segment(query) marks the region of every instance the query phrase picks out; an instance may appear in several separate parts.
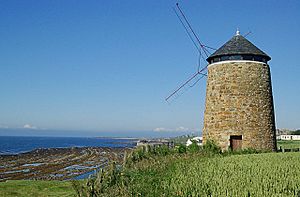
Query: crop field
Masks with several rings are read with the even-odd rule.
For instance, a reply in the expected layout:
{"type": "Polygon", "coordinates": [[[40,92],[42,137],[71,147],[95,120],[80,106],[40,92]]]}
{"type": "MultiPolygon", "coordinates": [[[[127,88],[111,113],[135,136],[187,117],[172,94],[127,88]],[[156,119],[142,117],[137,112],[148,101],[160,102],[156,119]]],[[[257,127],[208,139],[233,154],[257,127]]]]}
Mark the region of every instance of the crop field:
{"type": "Polygon", "coordinates": [[[128,196],[288,196],[298,196],[300,192],[300,170],[299,166],[300,160],[300,153],[264,153],[260,154],[223,156],[218,156],[211,158],[206,158],[194,156],[189,156],[180,158],[172,157],[146,163],[142,162],[137,165],[134,170],[130,170],[127,172],[131,180],[126,189],[128,196]]]}
{"type": "Polygon", "coordinates": [[[296,196],[300,190],[300,171],[297,164],[300,162],[300,153],[282,154],[272,154],[248,155],[241,155],[219,158],[208,159],[204,161],[197,160],[197,159],[192,162],[181,162],[175,165],[175,172],[169,181],[168,190],[173,191],[173,195],[186,196],[191,195],[195,196],[198,194],[202,195],[225,196],[272,196],[277,194],[281,196],[296,196]]]}

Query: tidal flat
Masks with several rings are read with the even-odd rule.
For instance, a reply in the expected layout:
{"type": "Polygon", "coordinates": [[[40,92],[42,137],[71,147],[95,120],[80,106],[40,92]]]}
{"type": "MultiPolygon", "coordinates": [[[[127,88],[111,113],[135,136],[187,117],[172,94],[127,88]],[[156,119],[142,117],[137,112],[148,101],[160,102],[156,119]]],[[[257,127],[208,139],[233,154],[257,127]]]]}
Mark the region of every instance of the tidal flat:
{"type": "Polygon", "coordinates": [[[105,168],[109,163],[114,161],[118,164],[122,163],[125,152],[130,150],[130,148],[120,148],[98,147],[74,147],[70,148],[55,148],[37,149],[29,152],[12,155],[0,155],[0,181],[13,180],[66,180],[87,178],[88,176],[101,168],[105,168]]]}

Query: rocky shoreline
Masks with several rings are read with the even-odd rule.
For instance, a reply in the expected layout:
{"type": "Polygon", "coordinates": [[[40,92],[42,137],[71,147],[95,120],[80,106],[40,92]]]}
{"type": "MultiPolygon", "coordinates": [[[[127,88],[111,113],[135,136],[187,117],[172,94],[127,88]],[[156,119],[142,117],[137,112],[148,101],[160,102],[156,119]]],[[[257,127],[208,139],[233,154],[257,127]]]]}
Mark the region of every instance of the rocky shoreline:
{"type": "Polygon", "coordinates": [[[101,168],[105,168],[112,160],[120,164],[122,163],[125,151],[131,150],[131,148],[120,148],[98,147],[73,147],[71,148],[54,148],[38,149],[28,152],[15,155],[0,155],[0,181],[13,180],[63,180],[84,178],[95,171],[101,168]]]}

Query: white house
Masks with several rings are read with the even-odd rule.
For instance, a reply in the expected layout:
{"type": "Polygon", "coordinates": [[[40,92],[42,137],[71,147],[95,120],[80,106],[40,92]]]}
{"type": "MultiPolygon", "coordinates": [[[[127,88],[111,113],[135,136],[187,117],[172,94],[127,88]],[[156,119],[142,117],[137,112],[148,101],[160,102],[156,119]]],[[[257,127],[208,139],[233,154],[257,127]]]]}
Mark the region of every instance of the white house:
{"type": "Polygon", "coordinates": [[[195,137],[191,139],[189,139],[187,140],[186,145],[186,146],[190,146],[193,142],[194,141],[198,144],[196,145],[200,145],[198,146],[202,145],[202,142],[203,138],[201,137],[195,137]]]}
{"type": "Polygon", "coordinates": [[[277,137],[277,139],[282,140],[300,140],[300,135],[281,135],[277,137]]]}

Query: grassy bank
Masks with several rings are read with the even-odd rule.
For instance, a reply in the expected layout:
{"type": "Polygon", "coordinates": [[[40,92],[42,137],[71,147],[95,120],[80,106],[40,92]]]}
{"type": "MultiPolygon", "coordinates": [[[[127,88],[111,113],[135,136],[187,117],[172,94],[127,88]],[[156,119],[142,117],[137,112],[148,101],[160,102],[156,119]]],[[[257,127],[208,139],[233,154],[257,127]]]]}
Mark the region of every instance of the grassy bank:
{"type": "Polygon", "coordinates": [[[74,197],[75,195],[75,191],[73,190],[71,182],[67,181],[36,181],[22,180],[18,181],[12,180],[13,181],[0,182],[0,196],[7,197],[51,197],[74,197]]]}
{"type": "Polygon", "coordinates": [[[235,152],[226,152],[221,154],[219,148],[212,142],[206,144],[201,148],[192,145],[186,149],[181,151],[180,147],[173,150],[162,148],[139,149],[128,155],[125,164],[122,168],[111,166],[110,170],[99,173],[96,178],[88,180],[85,184],[77,187],[77,192],[84,196],[91,196],[85,194],[95,194],[95,196],[183,196],[298,196],[300,193],[300,168],[297,167],[300,162],[300,152],[280,153],[265,153],[251,149],[247,149],[235,152]]]}
{"type": "Polygon", "coordinates": [[[300,148],[300,141],[284,140],[278,140],[277,143],[278,150],[280,147],[287,149],[300,148]]]}
{"type": "Polygon", "coordinates": [[[300,161],[300,153],[262,153],[264,154],[241,155],[234,155],[225,157],[219,156],[212,158],[205,158],[195,155],[189,155],[182,157],[170,156],[149,162],[143,161],[138,164],[132,169],[126,171],[125,176],[129,177],[130,183],[120,191],[126,191],[122,196],[209,196],[280,196],[298,196],[300,189],[300,169],[297,167],[300,161]]]}

